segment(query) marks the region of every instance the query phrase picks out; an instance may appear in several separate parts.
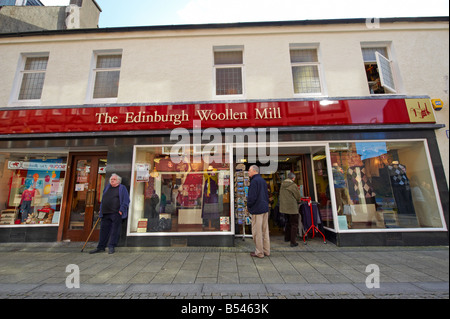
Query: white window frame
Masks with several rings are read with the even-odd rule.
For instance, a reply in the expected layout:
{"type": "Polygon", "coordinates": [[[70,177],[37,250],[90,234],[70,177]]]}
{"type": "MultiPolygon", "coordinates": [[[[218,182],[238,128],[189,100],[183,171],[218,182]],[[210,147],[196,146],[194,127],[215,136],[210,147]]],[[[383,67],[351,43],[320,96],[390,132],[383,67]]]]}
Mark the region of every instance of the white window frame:
{"type": "MultiPolygon", "coordinates": [[[[379,140],[346,140],[326,141],[327,145],[326,156],[327,154],[327,166],[328,172],[332,172],[332,166],[330,144],[343,143],[371,143],[384,142],[388,143],[417,142],[422,142],[427,160],[425,168],[428,168],[437,205],[440,219],[441,219],[442,227],[427,227],[405,228],[373,228],[351,229],[341,229],[338,224],[337,206],[334,187],[330,187],[330,199],[331,197],[334,224],[335,229],[325,227],[333,232],[344,233],[379,233],[402,232],[425,232],[444,231],[448,231],[448,227],[445,218],[438,187],[427,140],[425,139],[383,139],[379,140]]],[[[328,174],[328,179],[329,185],[333,185],[333,174],[328,174]]]]}
{"type": "MultiPolygon", "coordinates": [[[[20,90],[22,86],[23,78],[24,74],[33,73],[47,73],[48,64],[50,60],[48,61],[46,70],[32,70],[28,71],[24,70],[28,58],[35,58],[46,57],[49,59],[49,52],[39,52],[35,53],[22,53],[20,56],[17,69],[11,94],[8,106],[40,106],[43,92],[44,92],[44,87],[42,90],[40,99],[32,99],[20,100],[19,98],[20,90]]],[[[45,84],[45,78],[44,81],[45,84]]]]}
{"type": "MultiPolygon", "coordinates": [[[[91,62],[90,73],[88,82],[88,86],[86,98],[86,104],[101,104],[116,103],[119,97],[103,98],[94,98],[94,92],[96,77],[97,72],[106,70],[111,71],[117,71],[121,72],[122,67],[103,69],[97,69],[97,61],[99,56],[112,55],[122,55],[122,63],[123,61],[123,50],[110,50],[94,51],[91,62]]],[[[119,89],[120,87],[120,76],[119,78],[119,89]]]]}
{"type": "Polygon", "coordinates": [[[221,46],[213,48],[213,95],[212,95],[214,99],[237,99],[245,97],[245,67],[244,46],[221,46]],[[216,78],[217,74],[216,69],[226,69],[229,68],[241,68],[242,88],[242,94],[231,94],[217,95],[217,85],[216,78]],[[219,52],[233,52],[236,51],[240,51],[242,54],[242,64],[215,64],[215,60],[214,53],[219,52]]]}
{"type": "Polygon", "coordinates": [[[292,87],[293,96],[296,97],[321,96],[326,96],[326,90],[324,78],[324,74],[323,69],[321,63],[321,57],[320,46],[317,44],[290,44],[289,49],[289,60],[291,69],[292,87]],[[318,71],[319,80],[320,86],[320,92],[308,93],[295,93],[293,67],[300,67],[302,66],[316,66],[318,71]],[[317,58],[317,62],[291,62],[291,58],[290,51],[293,50],[316,50],[317,58]]]}
{"type": "Polygon", "coordinates": [[[378,48],[386,48],[387,57],[386,57],[378,52],[375,52],[375,57],[376,57],[374,61],[365,61],[363,56],[363,63],[365,69],[366,63],[376,63],[378,71],[380,78],[380,85],[385,89],[385,93],[370,93],[370,87],[369,82],[367,82],[370,95],[377,96],[383,95],[398,94],[403,90],[401,86],[399,74],[398,73],[399,71],[395,64],[395,59],[392,52],[391,48],[391,44],[386,42],[367,42],[365,43],[361,43],[361,54],[363,55],[363,49],[378,48]],[[390,71],[392,77],[392,81],[395,87],[394,88],[387,84],[386,78],[388,75],[383,73],[383,71],[380,67],[381,63],[389,63],[390,71]]]}
{"type": "Polygon", "coordinates": [[[392,93],[397,93],[397,91],[395,87],[395,79],[393,70],[392,65],[392,61],[388,59],[378,52],[375,52],[376,60],[380,77],[381,86],[382,86],[386,89],[392,93]],[[394,87],[393,87],[388,84],[389,80],[393,82],[394,87]],[[390,68],[387,70],[384,68],[386,67],[390,68]]]}

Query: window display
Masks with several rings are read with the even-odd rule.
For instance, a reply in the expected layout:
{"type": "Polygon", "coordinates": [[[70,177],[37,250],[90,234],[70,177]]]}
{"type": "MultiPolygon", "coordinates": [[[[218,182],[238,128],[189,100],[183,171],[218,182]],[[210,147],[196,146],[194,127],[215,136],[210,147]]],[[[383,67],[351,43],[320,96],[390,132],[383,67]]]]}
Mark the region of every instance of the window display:
{"type": "Polygon", "coordinates": [[[434,188],[424,144],[422,141],[401,141],[397,142],[368,142],[346,143],[331,143],[330,148],[336,205],[340,229],[389,228],[438,228],[443,227],[434,188]]]}
{"type": "Polygon", "coordinates": [[[0,214],[0,225],[25,225],[48,224],[58,224],[66,169],[66,158],[64,155],[52,154],[43,155],[29,154],[25,155],[8,153],[0,153],[0,214]]]}
{"type": "Polygon", "coordinates": [[[184,232],[217,232],[230,231],[230,173],[229,164],[224,155],[214,157],[202,156],[202,161],[196,161],[192,158],[185,157],[180,163],[173,162],[170,157],[169,150],[164,147],[136,147],[134,166],[134,177],[132,189],[130,233],[184,232]]]}

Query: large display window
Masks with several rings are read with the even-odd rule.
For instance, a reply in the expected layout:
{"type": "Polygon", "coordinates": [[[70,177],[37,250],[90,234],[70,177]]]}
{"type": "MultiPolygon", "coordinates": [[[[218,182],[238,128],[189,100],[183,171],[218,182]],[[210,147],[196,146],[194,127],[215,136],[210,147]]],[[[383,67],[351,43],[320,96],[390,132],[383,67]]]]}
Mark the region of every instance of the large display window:
{"type": "Polygon", "coordinates": [[[4,152],[0,152],[0,225],[3,226],[21,225],[19,226],[38,225],[59,225],[59,220],[67,163],[67,156],[64,154],[50,154],[46,153],[32,154],[25,154],[4,152]]]}
{"type": "Polygon", "coordinates": [[[440,208],[424,141],[403,141],[375,142],[363,141],[361,142],[352,142],[330,143],[330,150],[333,184],[333,190],[336,201],[336,207],[339,230],[369,229],[444,228],[442,213],[440,208]]]}
{"type": "Polygon", "coordinates": [[[217,233],[230,232],[232,224],[230,210],[230,164],[227,152],[222,152],[218,155],[195,153],[192,149],[190,155],[183,156],[180,160],[172,160],[170,153],[170,146],[166,147],[162,146],[146,147],[136,146],[134,156],[129,229],[130,234],[146,233],[148,235],[166,233],[203,233],[210,232],[217,233]]]}

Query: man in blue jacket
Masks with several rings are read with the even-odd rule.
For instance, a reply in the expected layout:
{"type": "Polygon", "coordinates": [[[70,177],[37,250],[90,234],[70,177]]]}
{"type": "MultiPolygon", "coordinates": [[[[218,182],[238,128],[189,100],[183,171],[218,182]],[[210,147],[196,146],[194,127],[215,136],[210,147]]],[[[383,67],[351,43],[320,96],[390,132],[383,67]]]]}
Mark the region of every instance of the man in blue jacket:
{"type": "Polygon", "coordinates": [[[259,167],[253,164],[249,169],[250,184],[248,192],[247,205],[248,210],[252,217],[252,234],[255,245],[255,251],[250,254],[253,257],[264,258],[262,257],[270,255],[270,243],[268,222],[269,208],[269,199],[267,183],[261,176],[259,173],[259,167]]]}
{"type": "Polygon", "coordinates": [[[110,178],[110,183],[104,189],[100,210],[99,217],[102,218],[100,232],[100,236],[97,248],[89,253],[91,254],[105,251],[106,246],[109,245],[108,253],[113,254],[119,238],[122,223],[122,219],[127,219],[128,208],[130,201],[128,192],[125,186],[121,184],[122,178],[116,174],[112,174],[110,178]]]}

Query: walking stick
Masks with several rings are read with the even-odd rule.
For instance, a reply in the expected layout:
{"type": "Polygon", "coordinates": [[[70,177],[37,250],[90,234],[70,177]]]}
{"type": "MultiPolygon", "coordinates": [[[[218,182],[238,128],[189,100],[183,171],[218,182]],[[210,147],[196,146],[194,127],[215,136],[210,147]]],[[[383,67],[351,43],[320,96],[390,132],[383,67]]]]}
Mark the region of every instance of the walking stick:
{"type": "Polygon", "coordinates": [[[84,249],[91,236],[93,232],[97,226],[97,225],[101,218],[99,217],[96,222],[89,235],[81,250],[82,253],[84,249]]]}

